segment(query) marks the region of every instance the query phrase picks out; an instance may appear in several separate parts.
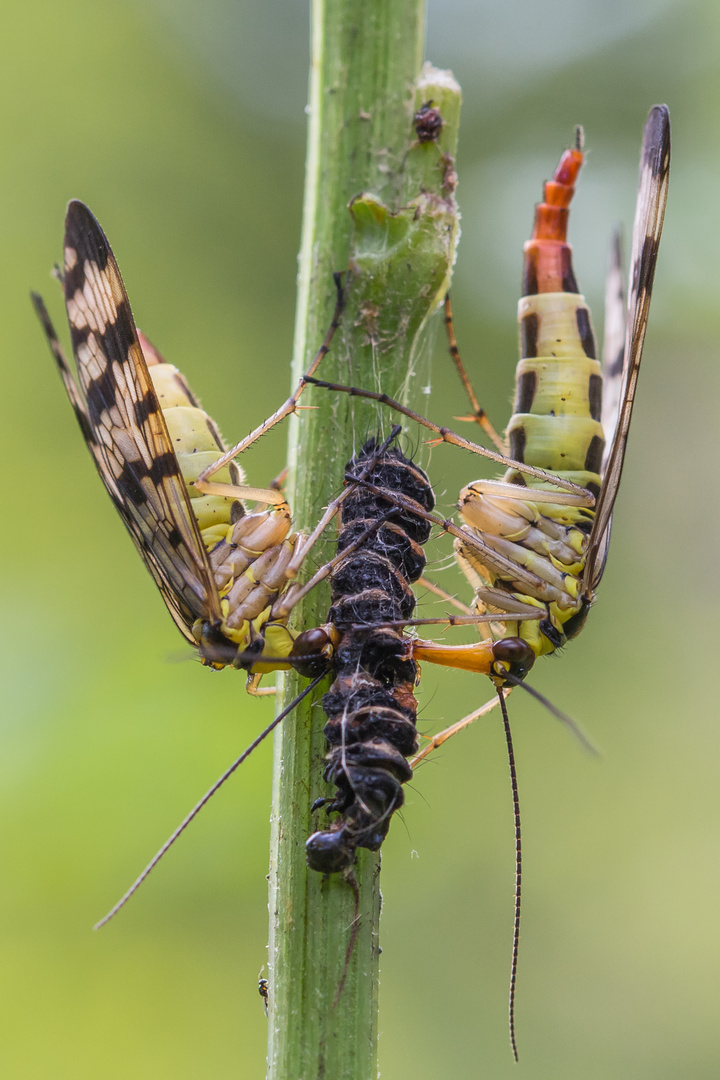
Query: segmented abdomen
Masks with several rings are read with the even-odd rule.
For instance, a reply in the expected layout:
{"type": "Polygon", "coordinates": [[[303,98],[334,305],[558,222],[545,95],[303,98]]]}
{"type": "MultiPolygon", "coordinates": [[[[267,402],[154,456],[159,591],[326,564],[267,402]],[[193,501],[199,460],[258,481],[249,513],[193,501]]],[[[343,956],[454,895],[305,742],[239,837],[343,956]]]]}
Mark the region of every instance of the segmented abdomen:
{"type": "MultiPolygon", "coordinates": [[[[243,651],[253,647],[254,640],[264,654],[273,657],[287,655],[292,646],[293,637],[283,625],[264,630],[273,603],[288,581],[285,572],[293,554],[296,535],[291,533],[291,516],[286,504],[249,514],[240,499],[199,493],[194,484],[201,472],[219,459],[226,449],[218,427],[202,408],[181,372],[162,357],[141,332],[139,338],[175,453],[210,560],[224,615],[221,633],[243,651]]],[[[232,462],[213,476],[213,482],[239,485],[244,482],[244,473],[237,463],[232,462]]]]}
{"type": "MultiPolygon", "coordinates": [[[[225,537],[230,523],[244,514],[244,508],[238,500],[212,495],[204,495],[197,491],[194,484],[201,472],[220,458],[225,449],[218,427],[203,409],[178,368],[166,361],[144,335],[137,333],[174,450],[206,548],[210,551],[219,540],[225,537]]],[[[238,465],[232,462],[214,478],[219,482],[238,485],[243,482],[243,475],[238,465]]]]}
{"type": "MultiPolygon", "coordinates": [[[[599,489],[604,436],[600,421],[602,400],[602,375],[588,307],[577,286],[572,265],[572,250],[566,239],[568,210],[583,157],[582,150],[566,150],[552,180],[545,184],[544,201],[536,206],[533,235],[524,248],[523,293],[517,313],[520,327],[520,359],[516,371],[515,411],[507,427],[511,458],[560,475],[584,487],[599,489]]],[[[511,470],[505,478],[518,483],[518,474],[511,470]]],[[[531,477],[526,482],[531,486],[538,483],[531,477]]]]}
{"type": "MultiPolygon", "coordinates": [[[[328,830],[315,832],[307,842],[307,858],[310,868],[329,874],[352,864],[356,847],[378,850],[387,832],[392,814],[404,803],[402,785],[413,775],[406,759],[417,750],[415,685],[417,670],[402,630],[376,625],[410,619],[416,603],[410,584],[421,576],[426,562],[422,546],[429,536],[430,524],[393,505],[392,493],[400,493],[428,512],[435,504],[428,476],[394,447],[385,450],[365,479],[388,492],[387,499],[359,485],[344,501],[337,548],[341,552],[365,533],[389,510],[394,516],[382,524],[340,566],[332,578],[332,602],[329,619],[341,636],[334,658],[334,681],[322,702],[328,718],[324,731],[329,747],[324,777],[337,788],[328,810],[343,815],[328,830]]],[[[377,440],[372,439],[348,464],[347,475],[358,476],[378,450],[377,440]]]]}
{"type": "MultiPolygon", "coordinates": [[[[574,277],[571,248],[566,239],[569,206],[583,158],[581,148],[565,151],[553,178],[544,185],[544,201],[536,206],[533,234],[524,249],[523,294],[518,307],[520,358],[517,366],[514,411],[507,428],[510,457],[564,478],[597,494],[600,488],[604,437],[601,421],[602,377],[589,311],[574,277]]],[[[484,492],[482,482],[469,485],[461,492],[459,506],[463,518],[498,554],[535,575],[539,585],[518,585],[509,574],[501,573],[460,540],[455,543],[457,558],[466,575],[478,588],[477,611],[488,610],[482,599],[483,585],[498,588],[546,612],[540,619],[514,622],[502,618],[502,634],[516,634],[528,643],[537,656],[553,651],[580,630],[589,606],[578,594],[594,512],[591,508],[533,501],[532,488],[553,486],[510,468],[504,475],[505,482],[529,488],[525,501],[484,492]]]]}

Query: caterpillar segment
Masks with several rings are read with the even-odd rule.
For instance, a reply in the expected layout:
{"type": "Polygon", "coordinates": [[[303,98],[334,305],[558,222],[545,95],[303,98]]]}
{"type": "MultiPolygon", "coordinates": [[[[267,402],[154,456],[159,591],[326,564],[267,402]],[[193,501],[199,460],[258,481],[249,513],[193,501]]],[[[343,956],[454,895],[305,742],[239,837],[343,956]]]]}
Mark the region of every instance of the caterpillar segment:
{"type": "Polygon", "coordinates": [[[352,865],[357,847],[378,850],[387,834],[392,814],[404,804],[403,786],[413,775],[406,759],[417,750],[415,683],[418,670],[412,656],[413,642],[402,632],[416,605],[411,583],[419,579],[426,563],[423,547],[432,526],[417,511],[430,511],[435,499],[426,473],[389,443],[400,432],[398,427],[382,445],[371,438],[347,465],[346,482],[357,482],[341,507],[337,550],[344,558],[332,575],[332,601],[328,620],[336,635],[333,669],[334,681],[322,701],[328,720],[324,732],[329,747],[324,776],[337,789],[333,798],[320,800],[314,805],[341,816],[326,829],[316,831],[306,842],[308,867],[323,873],[335,873],[352,865]],[[361,537],[365,540],[347,555],[361,537]],[[402,507],[395,499],[402,493],[402,507]]]}
{"type": "MultiPolygon", "coordinates": [[[[98,472],[182,635],[198,651],[203,663],[217,669],[230,665],[247,671],[250,693],[273,693],[257,687],[263,673],[293,667],[310,676],[327,664],[331,644],[312,630],[298,635],[289,629],[287,586],[305,552],[302,535],[292,531],[290,510],[280,490],[247,486],[242,470],[227,451],[217,426],[202,408],[178,369],[165,361],[148,339],[137,331],[117,263],[101,227],[84,203],[71,201],[66,216],[62,281],[79,383],[72,373],[42,299],[33,293],[33,302],[98,472]],[[198,482],[201,472],[215,472],[213,491],[204,490],[198,482]],[[265,508],[248,509],[247,500],[263,503],[265,508]]],[[[311,371],[326,352],[339,317],[340,298],[335,319],[311,371]]],[[[295,409],[302,385],[290,401],[295,409]]]]}

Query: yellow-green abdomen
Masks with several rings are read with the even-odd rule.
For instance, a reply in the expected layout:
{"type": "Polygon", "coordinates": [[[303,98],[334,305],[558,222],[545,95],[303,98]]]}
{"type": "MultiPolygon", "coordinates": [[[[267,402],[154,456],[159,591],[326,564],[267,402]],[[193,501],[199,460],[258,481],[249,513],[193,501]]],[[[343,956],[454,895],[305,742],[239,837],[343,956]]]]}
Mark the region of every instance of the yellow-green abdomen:
{"type": "MultiPolygon", "coordinates": [[[[588,309],[582,296],[576,293],[540,293],[521,298],[518,312],[521,354],[517,369],[514,413],[507,427],[511,458],[560,475],[584,487],[599,490],[604,437],[600,420],[602,400],[602,376],[588,309]]],[[[508,469],[506,480],[518,483],[519,473],[508,469]]],[[[531,487],[537,483],[532,477],[524,481],[531,487]]]]}
{"type": "MultiPolygon", "coordinates": [[[[143,337],[142,345],[151,378],[161,406],[174,451],[191,500],[191,505],[199,524],[205,546],[210,550],[226,536],[233,519],[242,516],[244,508],[238,500],[221,496],[203,495],[196,490],[194,482],[203,470],[220,458],[225,448],[217,426],[199,405],[183,376],[175,366],[160,359],[156,352],[143,337]]],[[[242,475],[238,466],[233,462],[214,477],[218,483],[238,484],[242,482],[242,475]]]]}

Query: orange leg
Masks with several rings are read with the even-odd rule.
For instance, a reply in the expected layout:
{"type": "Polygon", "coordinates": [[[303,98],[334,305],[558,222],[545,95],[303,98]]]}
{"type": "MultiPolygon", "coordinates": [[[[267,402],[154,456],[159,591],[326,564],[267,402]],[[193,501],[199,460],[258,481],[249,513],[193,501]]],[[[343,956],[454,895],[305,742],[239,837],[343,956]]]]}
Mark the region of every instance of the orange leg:
{"type": "MultiPolygon", "coordinates": [[[[490,450],[453,432],[449,428],[438,425],[385,394],[319,379],[308,375],[303,378],[305,382],[333,391],[346,393],[353,396],[375,401],[412,420],[423,426],[438,436],[440,441],[459,447],[496,462],[505,468],[509,468],[555,486],[563,492],[568,492],[578,500],[578,505],[594,505],[595,500],[586,489],[564,478],[490,450]]],[[[575,504],[574,500],[555,496],[554,501],[575,504]]]]}
{"type": "Polygon", "coordinates": [[[501,454],[507,455],[508,449],[504,439],[499,435],[489,419],[485,411],[480,405],[474,391],[459,353],[454,331],[453,319],[449,292],[445,298],[444,308],[446,329],[449,345],[449,350],[459,376],[470,401],[472,412],[470,416],[455,417],[456,420],[475,422],[482,428],[501,454]]]}
{"type": "Polygon", "coordinates": [[[280,504],[285,502],[281,492],[274,492],[270,489],[258,489],[214,483],[210,478],[286,417],[297,411],[299,400],[311,376],[329,350],[332,339],[338,327],[344,304],[344,296],[339,276],[335,276],[337,299],[332,321],[321,346],[314,358],[306,374],[300,380],[294,392],[278,410],[245,438],[238,443],[202,472],[195,482],[196,487],[201,493],[247,499],[254,499],[271,504],[280,504]]]}
{"type": "MultiPolygon", "coordinates": [[[[492,711],[499,703],[499,698],[495,696],[479,708],[429,739],[428,744],[411,759],[410,765],[414,770],[418,763],[456,734],[468,727],[476,720],[492,711]]],[[[504,689],[505,698],[510,692],[511,688],[504,689]]]]}

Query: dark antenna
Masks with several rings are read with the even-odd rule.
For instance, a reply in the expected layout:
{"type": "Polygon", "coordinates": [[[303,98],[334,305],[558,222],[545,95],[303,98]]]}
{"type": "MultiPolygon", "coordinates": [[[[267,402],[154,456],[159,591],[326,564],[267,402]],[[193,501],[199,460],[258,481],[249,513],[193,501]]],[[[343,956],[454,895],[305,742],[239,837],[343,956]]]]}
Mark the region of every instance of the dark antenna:
{"type": "Polygon", "coordinates": [[[169,849],[205,805],[233,773],[286,716],[325,678],[327,672],[323,672],[314,679],[253,741],[212,786],[173,832],[135,881],[121,898],[113,907],[94,927],[96,931],[109,922],[121,909],[134,894],[169,849]]]}
{"type": "Polygon", "coordinates": [[[534,687],[508,673],[504,675],[505,682],[512,686],[516,686],[527,692],[542,705],[557,719],[566,726],[588,752],[595,757],[601,757],[600,752],[578,724],[567,714],[562,711],[534,687]]]}
{"type": "Polygon", "coordinates": [[[508,715],[503,690],[499,688],[497,692],[502,713],[510,770],[513,806],[515,841],[515,883],[514,916],[511,968],[509,992],[509,1036],[514,1060],[518,1063],[518,1055],[515,1032],[515,995],[517,971],[521,906],[522,859],[521,836],[521,826],[518,788],[512,739],[508,715]]]}

